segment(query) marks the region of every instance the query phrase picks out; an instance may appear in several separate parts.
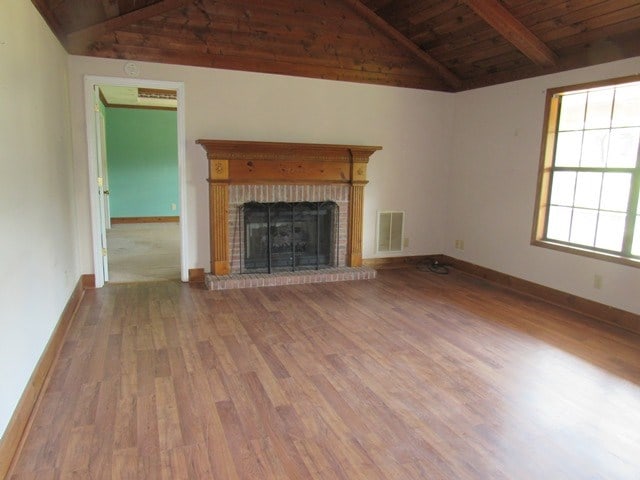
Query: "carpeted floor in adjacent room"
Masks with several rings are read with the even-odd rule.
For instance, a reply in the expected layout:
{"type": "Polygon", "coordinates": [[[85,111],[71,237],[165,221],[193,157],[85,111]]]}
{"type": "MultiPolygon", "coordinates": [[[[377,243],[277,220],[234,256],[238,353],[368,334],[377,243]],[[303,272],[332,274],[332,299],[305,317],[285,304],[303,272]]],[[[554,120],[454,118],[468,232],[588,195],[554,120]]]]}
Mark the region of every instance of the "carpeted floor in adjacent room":
{"type": "Polygon", "coordinates": [[[109,271],[109,282],[114,283],[122,283],[180,279],[180,232],[179,223],[132,223],[130,224],[114,224],[111,229],[107,230],[107,236],[109,271]]]}

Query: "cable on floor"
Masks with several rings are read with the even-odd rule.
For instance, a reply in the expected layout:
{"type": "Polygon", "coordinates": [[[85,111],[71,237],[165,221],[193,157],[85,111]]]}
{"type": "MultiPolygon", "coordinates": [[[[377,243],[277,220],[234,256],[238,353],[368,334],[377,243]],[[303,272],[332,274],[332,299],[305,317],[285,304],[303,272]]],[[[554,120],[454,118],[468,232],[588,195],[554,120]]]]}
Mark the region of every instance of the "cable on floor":
{"type": "Polygon", "coordinates": [[[449,267],[435,259],[430,259],[424,262],[423,262],[418,265],[418,269],[422,271],[428,271],[437,274],[444,275],[449,274],[449,267]]]}

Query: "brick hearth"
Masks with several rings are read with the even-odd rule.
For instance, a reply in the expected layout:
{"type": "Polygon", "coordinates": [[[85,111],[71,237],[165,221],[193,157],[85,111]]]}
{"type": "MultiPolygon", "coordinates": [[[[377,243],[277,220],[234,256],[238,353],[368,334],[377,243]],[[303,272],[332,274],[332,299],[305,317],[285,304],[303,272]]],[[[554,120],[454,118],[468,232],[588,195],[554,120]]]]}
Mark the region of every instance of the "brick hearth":
{"type": "Polygon", "coordinates": [[[218,276],[211,274],[205,274],[205,285],[210,290],[219,290],[289,285],[357,280],[368,280],[376,278],[376,270],[369,267],[340,267],[320,270],[310,270],[291,272],[279,272],[268,274],[234,274],[222,276],[218,276]]]}

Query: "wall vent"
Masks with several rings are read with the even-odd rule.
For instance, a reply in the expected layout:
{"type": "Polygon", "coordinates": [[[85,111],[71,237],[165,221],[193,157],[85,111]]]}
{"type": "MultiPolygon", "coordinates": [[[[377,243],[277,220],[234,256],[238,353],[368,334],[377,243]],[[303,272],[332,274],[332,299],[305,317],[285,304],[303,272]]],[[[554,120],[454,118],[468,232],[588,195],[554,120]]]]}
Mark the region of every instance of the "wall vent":
{"type": "Polygon", "coordinates": [[[384,211],[378,213],[377,244],[377,252],[398,252],[402,251],[403,241],[404,215],[404,211],[384,211]]]}

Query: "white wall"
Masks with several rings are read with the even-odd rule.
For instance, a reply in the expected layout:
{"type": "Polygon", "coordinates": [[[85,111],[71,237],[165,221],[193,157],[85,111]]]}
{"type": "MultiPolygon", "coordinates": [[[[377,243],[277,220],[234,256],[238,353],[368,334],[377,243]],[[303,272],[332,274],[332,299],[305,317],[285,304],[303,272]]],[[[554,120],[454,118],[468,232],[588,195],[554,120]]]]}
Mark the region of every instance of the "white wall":
{"type": "MultiPolygon", "coordinates": [[[[371,156],[368,170],[370,183],[365,189],[364,258],[375,257],[376,209],[406,210],[407,214],[406,232],[411,246],[401,254],[410,255],[441,252],[443,248],[446,160],[449,156],[451,128],[453,115],[451,94],[290,77],[137,62],[140,72],[139,78],[184,82],[186,94],[186,155],[188,189],[189,251],[188,268],[209,267],[207,164],[204,150],[194,142],[199,138],[349,144],[381,145],[384,149],[371,156]]],[[[74,151],[81,237],[81,266],[83,273],[92,271],[83,89],[84,75],[124,77],[123,61],[71,56],[69,60],[74,151]]]]}
{"type": "Polygon", "coordinates": [[[640,73],[640,57],[623,61],[460,93],[455,96],[455,124],[448,185],[446,238],[444,251],[448,255],[557,289],[640,314],[640,269],[555,251],[530,245],[544,112],[546,89],[640,73]],[[603,276],[603,285],[600,291],[593,287],[595,273],[603,276]],[[464,251],[456,250],[453,245],[456,239],[465,240],[464,251]]]}
{"type": "Polygon", "coordinates": [[[22,0],[3,0],[0,12],[0,217],[2,221],[0,245],[0,433],[3,432],[79,277],[76,254],[76,236],[67,80],[67,55],[30,2],[22,0]]]}

